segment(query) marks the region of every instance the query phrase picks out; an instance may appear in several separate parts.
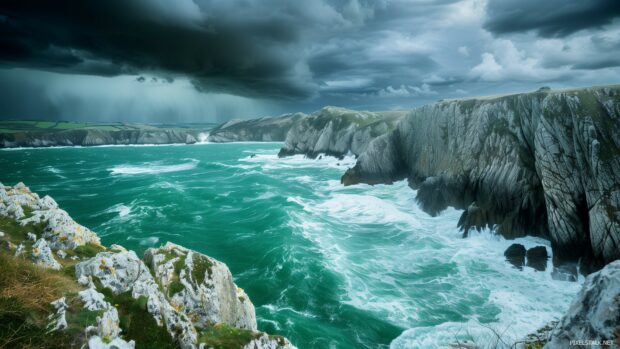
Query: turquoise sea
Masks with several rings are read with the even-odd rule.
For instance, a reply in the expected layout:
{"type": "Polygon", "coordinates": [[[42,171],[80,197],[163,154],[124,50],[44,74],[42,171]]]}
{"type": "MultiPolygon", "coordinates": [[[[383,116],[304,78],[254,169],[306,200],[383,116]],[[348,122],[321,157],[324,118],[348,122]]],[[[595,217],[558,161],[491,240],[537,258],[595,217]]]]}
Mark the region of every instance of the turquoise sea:
{"type": "MultiPolygon", "coordinates": [[[[123,146],[0,150],[0,181],[8,186],[21,181],[40,194],[49,194],[80,223],[97,232],[105,244],[121,244],[142,253],[145,249],[170,241],[186,246],[225,262],[233,273],[236,283],[246,291],[256,307],[259,329],[287,337],[300,348],[438,348],[456,340],[475,339],[480,343],[494,344],[493,330],[502,334],[504,341],[516,340],[562,314],[579,289],[579,283],[551,280],[550,271],[516,270],[503,260],[503,252],[511,243],[486,231],[463,240],[456,227],[460,212],[450,208],[437,217],[427,216],[416,204],[414,192],[403,182],[390,185],[342,187],[339,181],[341,174],[356,161],[350,157],[340,160],[329,157],[313,160],[299,156],[277,159],[280,143],[237,143],[170,146],[123,146]]],[[[527,247],[549,243],[541,239],[528,238],[517,240],[527,247]]]]}

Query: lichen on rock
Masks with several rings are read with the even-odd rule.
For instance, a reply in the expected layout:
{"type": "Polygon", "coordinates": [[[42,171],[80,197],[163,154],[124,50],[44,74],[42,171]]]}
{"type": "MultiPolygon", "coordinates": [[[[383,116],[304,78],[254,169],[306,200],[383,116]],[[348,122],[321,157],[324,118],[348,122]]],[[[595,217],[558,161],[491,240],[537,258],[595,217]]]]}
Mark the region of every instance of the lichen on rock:
{"type": "Polygon", "coordinates": [[[169,295],[171,304],[176,308],[180,309],[199,326],[203,327],[210,323],[224,323],[239,328],[253,330],[257,328],[254,308],[244,291],[236,286],[233,281],[232,276],[225,264],[206,256],[172,243],[168,243],[162,247],[149,249],[145,253],[145,259],[165,293],[169,295]]]}

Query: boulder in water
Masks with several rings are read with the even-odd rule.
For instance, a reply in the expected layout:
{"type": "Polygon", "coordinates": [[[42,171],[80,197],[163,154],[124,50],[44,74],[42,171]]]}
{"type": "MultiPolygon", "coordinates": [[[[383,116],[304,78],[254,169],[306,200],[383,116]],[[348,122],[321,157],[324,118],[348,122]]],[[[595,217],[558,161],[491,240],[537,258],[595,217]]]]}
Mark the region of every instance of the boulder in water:
{"type": "Polygon", "coordinates": [[[548,257],[549,258],[546,247],[542,246],[537,246],[527,250],[526,256],[527,258],[527,263],[526,265],[540,271],[545,271],[547,264],[548,257]]]}
{"type": "Polygon", "coordinates": [[[514,243],[506,249],[504,253],[506,260],[517,268],[521,270],[525,264],[526,249],[522,244],[518,244],[514,243]]]}

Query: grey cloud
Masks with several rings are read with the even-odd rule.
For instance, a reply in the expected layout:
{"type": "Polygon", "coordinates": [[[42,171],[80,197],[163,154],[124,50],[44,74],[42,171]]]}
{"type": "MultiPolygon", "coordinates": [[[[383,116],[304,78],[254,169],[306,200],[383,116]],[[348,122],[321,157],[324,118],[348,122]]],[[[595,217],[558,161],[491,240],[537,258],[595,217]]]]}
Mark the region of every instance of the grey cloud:
{"type": "Polygon", "coordinates": [[[545,1],[535,0],[489,0],[487,7],[487,18],[484,27],[495,34],[504,34],[531,31],[535,31],[540,37],[563,37],[583,29],[596,28],[609,24],[616,18],[620,17],[620,1],[614,0],[593,0],[581,1],[549,0],[545,1]]]}

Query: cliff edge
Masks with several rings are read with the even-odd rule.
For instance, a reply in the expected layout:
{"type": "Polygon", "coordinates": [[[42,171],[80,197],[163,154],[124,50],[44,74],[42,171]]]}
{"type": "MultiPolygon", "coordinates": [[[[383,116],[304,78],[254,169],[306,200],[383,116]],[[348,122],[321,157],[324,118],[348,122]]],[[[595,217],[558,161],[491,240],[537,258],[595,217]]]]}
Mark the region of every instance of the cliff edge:
{"type": "Polygon", "coordinates": [[[589,273],[620,257],[620,85],[555,91],[543,89],[536,92],[503,96],[444,101],[414,109],[392,131],[373,140],[359,158],[355,166],[347,171],[342,178],[344,185],[389,183],[406,178],[411,188],[417,191],[417,200],[425,211],[433,215],[450,206],[465,210],[459,222],[466,236],[469,230],[490,227],[508,238],[530,235],[538,235],[551,239],[555,262],[580,260],[583,273],[589,273]]]}
{"type": "Polygon", "coordinates": [[[394,129],[395,125],[406,112],[367,112],[335,107],[326,107],[301,119],[292,126],[286,136],[285,143],[278,154],[280,157],[301,154],[314,158],[320,154],[341,157],[347,154],[359,155],[365,150],[371,140],[394,129]]]}
{"type": "Polygon", "coordinates": [[[134,252],[117,245],[104,247],[95,233],[76,222],[48,196],[41,198],[22,183],[11,187],[0,184],[0,343],[0,347],[8,346],[42,348],[54,347],[63,348],[196,348],[295,349],[287,339],[258,331],[254,306],[245,292],[234,283],[232,276],[226,265],[210,257],[172,243],[147,250],[142,260],[134,252]]]}

